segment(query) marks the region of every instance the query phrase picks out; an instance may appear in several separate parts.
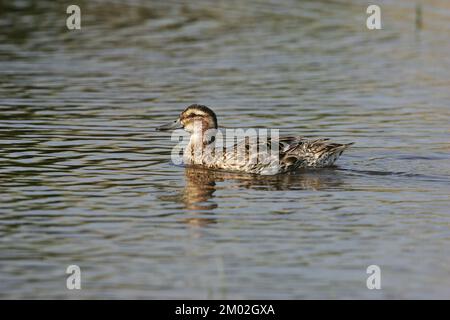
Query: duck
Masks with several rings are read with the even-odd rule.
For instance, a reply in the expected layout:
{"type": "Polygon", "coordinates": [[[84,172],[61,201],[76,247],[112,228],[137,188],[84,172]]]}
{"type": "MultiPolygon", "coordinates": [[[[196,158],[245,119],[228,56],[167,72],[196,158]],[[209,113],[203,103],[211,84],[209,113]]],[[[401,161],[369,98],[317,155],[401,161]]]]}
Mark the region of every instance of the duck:
{"type": "Polygon", "coordinates": [[[185,165],[212,169],[263,175],[271,175],[291,173],[304,168],[320,168],[331,167],[347,148],[354,144],[353,142],[344,144],[330,142],[328,138],[309,139],[301,136],[288,136],[276,137],[264,135],[253,137],[246,136],[238,142],[228,146],[217,143],[219,134],[217,117],[213,110],[206,106],[198,104],[191,104],[183,111],[175,121],[157,127],[158,132],[179,129],[183,129],[189,133],[189,141],[183,151],[183,161],[185,165]]]}

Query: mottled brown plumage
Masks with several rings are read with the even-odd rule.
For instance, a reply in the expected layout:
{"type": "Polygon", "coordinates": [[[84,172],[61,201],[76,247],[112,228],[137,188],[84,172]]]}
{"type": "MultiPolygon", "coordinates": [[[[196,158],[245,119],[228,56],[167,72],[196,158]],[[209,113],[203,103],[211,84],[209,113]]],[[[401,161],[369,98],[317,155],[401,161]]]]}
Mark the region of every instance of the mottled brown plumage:
{"type": "Polygon", "coordinates": [[[326,139],[308,139],[301,137],[282,137],[277,139],[254,137],[248,137],[228,148],[217,147],[215,141],[218,126],[216,115],[212,110],[205,106],[195,104],[188,107],[182,112],[178,120],[168,126],[161,127],[161,129],[173,128],[177,126],[182,127],[191,134],[190,142],[184,152],[184,160],[186,164],[200,165],[209,168],[269,175],[290,172],[300,168],[316,168],[332,166],[345,149],[354,143],[344,144],[333,143],[326,139]]]}

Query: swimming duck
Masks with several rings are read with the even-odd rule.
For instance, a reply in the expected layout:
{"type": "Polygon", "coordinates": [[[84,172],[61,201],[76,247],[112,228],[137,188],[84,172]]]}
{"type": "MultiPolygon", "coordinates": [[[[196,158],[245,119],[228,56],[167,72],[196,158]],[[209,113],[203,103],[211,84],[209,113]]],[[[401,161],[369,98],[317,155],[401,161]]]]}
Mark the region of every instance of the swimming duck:
{"type": "Polygon", "coordinates": [[[331,166],[352,143],[344,144],[332,143],[325,139],[308,139],[301,137],[285,137],[275,138],[258,136],[253,139],[249,137],[227,148],[216,147],[216,139],[218,127],[217,117],[211,109],[203,105],[194,104],[187,107],[174,122],[158,127],[157,130],[170,130],[182,128],[190,134],[190,140],[183,153],[183,161],[189,165],[194,165],[214,169],[221,169],[229,171],[238,171],[255,174],[269,175],[292,172],[300,168],[319,168],[331,166]]]}

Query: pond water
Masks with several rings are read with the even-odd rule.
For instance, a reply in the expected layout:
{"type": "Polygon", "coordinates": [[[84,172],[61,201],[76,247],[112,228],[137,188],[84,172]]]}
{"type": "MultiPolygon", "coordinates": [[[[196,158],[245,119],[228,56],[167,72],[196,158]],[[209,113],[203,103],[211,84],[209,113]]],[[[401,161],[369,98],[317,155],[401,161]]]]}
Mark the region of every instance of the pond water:
{"type": "Polygon", "coordinates": [[[365,1],[238,1],[214,2],[80,1],[83,29],[71,31],[66,29],[66,4],[50,1],[0,1],[0,298],[225,298],[287,298],[450,298],[450,149],[449,140],[450,98],[450,5],[445,1],[426,2],[422,9],[423,23],[416,23],[415,5],[410,1],[380,1],[383,30],[368,31],[365,1]],[[221,126],[280,128],[282,134],[332,138],[336,142],[356,142],[337,162],[337,168],[303,171],[287,176],[260,177],[186,168],[171,164],[171,134],[153,131],[156,126],[174,119],[188,104],[202,103],[216,111],[221,126]],[[66,290],[66,267],[73,264],[80,266],[82,290],[66,290]],[[381,267],[381,290],[366,289],[367,268],[372,263],[381,267]]]}

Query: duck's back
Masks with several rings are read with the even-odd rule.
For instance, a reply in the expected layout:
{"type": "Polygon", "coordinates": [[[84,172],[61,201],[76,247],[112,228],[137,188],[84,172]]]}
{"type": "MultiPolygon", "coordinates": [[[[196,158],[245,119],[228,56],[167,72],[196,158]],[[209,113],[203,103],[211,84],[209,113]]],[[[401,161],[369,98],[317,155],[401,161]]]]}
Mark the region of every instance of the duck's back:
{"type": "Polygon", "coordinates": [[[257,136],[256,139],[248,138],[227,148],[216,149],[209,158],[204,158],[203,165],[212,168],[233,171],[240,171],[249,173],[269,175],[293,171],[297,169],[310,167],[315,168],[331,166],[339,157],[345,149],[353,143],[347,144],[330,143],[327,139],[319,139],[311,140],[301,137],[284,137],[277,139],[268,138],[261,141],[257,136]]]}

